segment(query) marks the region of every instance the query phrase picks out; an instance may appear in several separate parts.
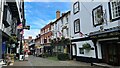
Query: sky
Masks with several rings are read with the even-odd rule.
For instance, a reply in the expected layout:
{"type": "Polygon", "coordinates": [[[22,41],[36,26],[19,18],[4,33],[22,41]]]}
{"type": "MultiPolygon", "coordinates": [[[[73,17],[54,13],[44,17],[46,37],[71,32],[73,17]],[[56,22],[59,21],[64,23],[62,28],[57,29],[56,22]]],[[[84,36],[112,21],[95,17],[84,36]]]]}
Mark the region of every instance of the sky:
{"type": "Polygon", "coordinates": [[[30,25],[30,30],[24,30],[24,38],[26,39],[29,37],[27,36],[32,36],[34,39],[36,36],[36,35],[40,34],[40,29],[44,27],[44,26],[52,21],[54,21],[56,17],[56,11],[58,10],[62,13],[69,11],[71,6],[70,4],[72,3],[68,2],[50,2],[48,1],[50,0],[45,0],[43,1],[47,1],[49,2],[39,2],[41,1],[37,2],[34,2],[34,0],[25,0],[28,2],[25,2],[25,11],[26,25],[30,25]]]}

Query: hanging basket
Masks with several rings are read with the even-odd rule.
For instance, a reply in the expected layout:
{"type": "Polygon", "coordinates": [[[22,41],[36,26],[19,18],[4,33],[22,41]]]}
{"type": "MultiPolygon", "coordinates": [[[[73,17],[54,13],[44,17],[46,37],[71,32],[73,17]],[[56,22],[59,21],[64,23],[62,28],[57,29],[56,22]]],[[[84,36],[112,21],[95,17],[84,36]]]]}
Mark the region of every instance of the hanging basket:
{"type": "Polygon", "coordinates": [[[82,46],[82,48],[89,51],[90,49],[91,51],[91,45],[88,43],[84,43],[82,46]]]}

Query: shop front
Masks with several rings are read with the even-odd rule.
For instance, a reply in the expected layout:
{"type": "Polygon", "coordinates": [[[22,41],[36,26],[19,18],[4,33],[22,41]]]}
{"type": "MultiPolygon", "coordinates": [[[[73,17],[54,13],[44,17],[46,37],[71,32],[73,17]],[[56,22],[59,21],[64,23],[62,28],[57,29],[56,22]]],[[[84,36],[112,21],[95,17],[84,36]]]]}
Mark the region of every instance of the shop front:
{"type": "Polygon", "coordinates": [[[120,38],[120,27],[118,26],[119,27],[109,28],[111,29],[106,29],[103,31],[98,31],[90,33],[90,38],[91,38],[93,42],[95,47],[96,59],[100,59],[98,58],[101,57],[101,61],[98,62],[101,62],[106,63],[111,65],[120,66],[120,40],[119,42],[120,38]]]}
{"type": "Polygon", "coordinates": [[[101,50],[102,48],[101,52],[102,50],[102,58],[103,62],[113,65],[120,65],[120,44],[118,40],[116,39],[117,40],[112,40],[102,41],[100,42],[101,46],[101,50]]]}

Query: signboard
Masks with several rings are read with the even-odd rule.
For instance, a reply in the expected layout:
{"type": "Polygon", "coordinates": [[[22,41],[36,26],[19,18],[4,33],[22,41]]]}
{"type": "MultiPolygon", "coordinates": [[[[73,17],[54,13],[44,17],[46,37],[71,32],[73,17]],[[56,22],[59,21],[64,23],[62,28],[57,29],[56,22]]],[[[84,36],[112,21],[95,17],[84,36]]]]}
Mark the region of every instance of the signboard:
{"type": "Polygon", "coordinates": [[[119,36],[120,34],[119,30],[118,32],[115,32],[107,33],[99,35],[92,36],[89,38],[102,38],[115,36],[119,36]]]}

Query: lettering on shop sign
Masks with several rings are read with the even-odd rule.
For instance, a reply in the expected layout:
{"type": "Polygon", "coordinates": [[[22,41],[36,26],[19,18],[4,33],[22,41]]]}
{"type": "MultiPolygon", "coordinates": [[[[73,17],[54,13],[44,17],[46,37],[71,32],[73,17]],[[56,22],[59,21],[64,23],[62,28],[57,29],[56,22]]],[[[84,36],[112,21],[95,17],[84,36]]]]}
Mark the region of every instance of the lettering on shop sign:
{"type": "Polygon", "coordinates": [[[116,32],[112,33],[108,33],[99,35],[93,36],[90,37],[92,38],[100,38],[105,37],[116,36],[120,35],[120,33],[119,32],[116,32]]]}

